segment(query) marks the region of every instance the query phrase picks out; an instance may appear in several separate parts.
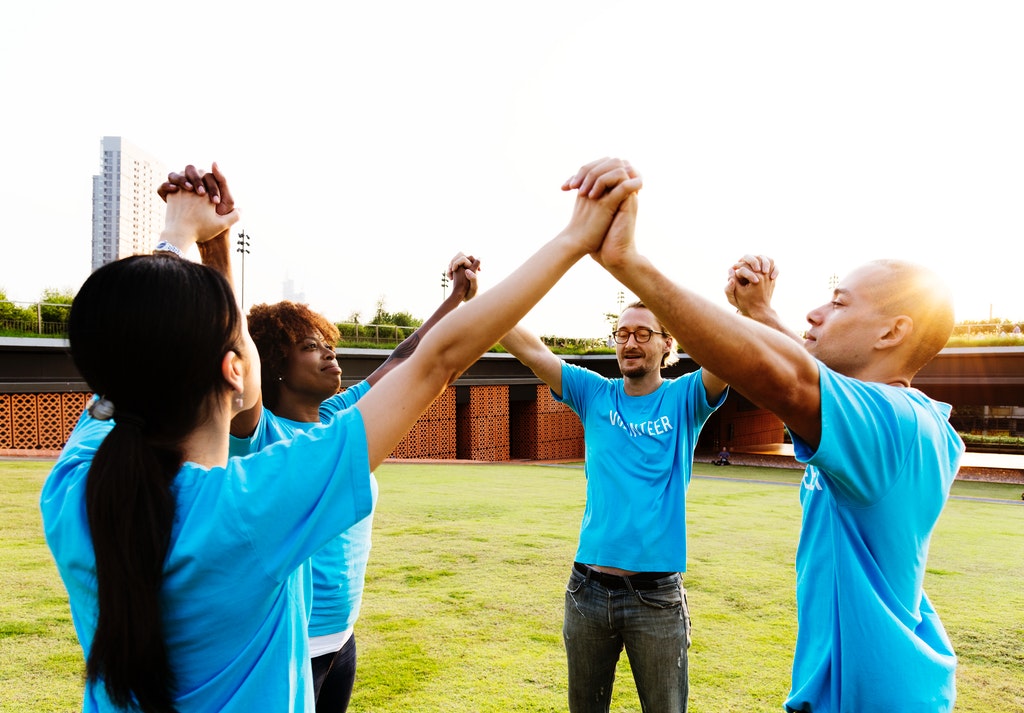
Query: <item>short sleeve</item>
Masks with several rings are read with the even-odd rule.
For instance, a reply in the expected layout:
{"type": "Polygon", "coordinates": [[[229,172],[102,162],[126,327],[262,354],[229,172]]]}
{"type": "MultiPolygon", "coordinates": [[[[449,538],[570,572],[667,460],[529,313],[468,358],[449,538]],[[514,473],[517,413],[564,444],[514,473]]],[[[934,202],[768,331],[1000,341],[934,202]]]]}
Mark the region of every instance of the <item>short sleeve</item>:
{"type": "Polygon", "coordinates": [[[243,459],[230,459],[224,481],[240,524],[272,577],[283,580],[301,563],[339,534],[372,513],[373,497],[364,423],[358,409],[348,409],[326,426],[318,426],[296,435],[290,440],[272,444],[243,459]]]}

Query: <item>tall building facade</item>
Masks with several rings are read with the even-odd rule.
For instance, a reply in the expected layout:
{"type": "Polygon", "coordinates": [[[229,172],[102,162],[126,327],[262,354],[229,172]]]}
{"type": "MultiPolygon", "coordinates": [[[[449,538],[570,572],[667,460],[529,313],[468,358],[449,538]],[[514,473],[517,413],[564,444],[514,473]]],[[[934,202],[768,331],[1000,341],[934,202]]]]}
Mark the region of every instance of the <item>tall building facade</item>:
{"type": "Polygon", "coordinates": [[[151,252],[163,230],[165,207],[156,190],[167,177],[167,169],[153,157],[120,137],[106,136],[101,141],[101,172],[93,177],[93,215],[92,270],[126,256],[151,252]]]}

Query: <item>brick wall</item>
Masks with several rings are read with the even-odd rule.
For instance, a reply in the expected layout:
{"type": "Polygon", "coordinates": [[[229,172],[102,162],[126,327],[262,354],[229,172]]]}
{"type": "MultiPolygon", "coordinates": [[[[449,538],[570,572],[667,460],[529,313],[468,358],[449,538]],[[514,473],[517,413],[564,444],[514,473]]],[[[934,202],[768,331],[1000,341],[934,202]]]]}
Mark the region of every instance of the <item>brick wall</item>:
{"type": "Polygon", "coordinates": [[[420,417],[414,426],[393,451],[392,457],[406,459],[424,458],[435,459],[455,459],[457,455],[456,410],[456,388],[450,385],[446,390],[420,417]]]}
{"type": "MultiPolygon", "coordinates": [[[[90,399],[92,393],[18,393],[14,394],[0,394],[0,449],[30,450],[58,450],[62,448],[90,399]]],[[[455,402],[455,388],[450,386],[427,410],[396,448],[392,456],[398,458],[423,458],[456,459],[455,402]]]]}
{"type": "Polygon", "coordinates": [[[0,449],[35,450],[60,450],[92,395],[88,393],[15,393],[11,394],[0,394],[0,449]]]}
{"type": "Polygon", "coordinates": [[[541,460],[584,459],[583,427],[578,417],[568,406],[556,401],[547,385],[537,385],[535,400],[512,401],[510,419],[510,456],[516,459],[541,460]]]}
{"type": "MultiPolygon", "coordinates": [[[[528,460],[582,460],[584,456],[583,427],[575,413],[553,398],[548,387],[541,385],[520,387],[514,399],[507,385],[450,386],[422,415],[392,453],[392,457],[402,459],[465,459],[485,461],[528,460]]],[[[0,449],[35,450],[57,450],[62,447],[90,398],[91,393],[0,393],[0,449]]],[[[738,403],[731,397],[708,423],[701,437],[702,447],[739,447],[783,442],[783,424],[773,414],[738,403]]]]}
{"type": "Polygon", "coordinates": [[[464,402],[457,405],[457,458],[485,461],[506,461],[510,458],[509,435],[509,387],[505,385],[480,385],[459,388],[468,389],[468,398],[459,399],[464,402]]]}

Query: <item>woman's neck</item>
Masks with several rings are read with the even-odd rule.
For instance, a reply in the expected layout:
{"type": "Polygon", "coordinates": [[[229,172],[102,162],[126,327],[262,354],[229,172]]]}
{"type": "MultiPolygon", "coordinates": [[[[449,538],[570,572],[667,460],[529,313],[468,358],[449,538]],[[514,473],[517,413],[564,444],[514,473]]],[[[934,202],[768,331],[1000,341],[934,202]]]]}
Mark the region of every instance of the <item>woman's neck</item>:
{"type": "Polygon", "coordinates": [[[293,394],[285,392],[281,396],[275,408],[270,409],[275,416],[297,422],[308,423],[319,423],[320,419],[319,411],[321,400],[299,399],[293,394]]]}
{"type": "Polygon", "coordinates": [[[228,438],[230,422],[230,415],[226,409],[219,409],[217,413],[195,429],[187,436],[182,444],[185,460],[196,463],[205,467],[214,467],[226,465],[229,451],[229,442],[228,438]]]}

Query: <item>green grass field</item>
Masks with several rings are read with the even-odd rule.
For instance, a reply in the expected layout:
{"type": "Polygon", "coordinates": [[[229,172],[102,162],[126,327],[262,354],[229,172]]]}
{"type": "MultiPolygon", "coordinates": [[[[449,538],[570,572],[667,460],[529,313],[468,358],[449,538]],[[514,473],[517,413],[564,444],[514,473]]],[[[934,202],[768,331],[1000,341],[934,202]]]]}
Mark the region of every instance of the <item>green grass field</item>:
{"type": "MultiPolygon", "coordinates": [[[[565,711],[565,668],[561,637],[563,590],[574,552],[584,496],[583,472],[577,467],[529,465],[395,464],[379,468],[380,494],[362,615],[356,627],[360,666],[351,712],[401,712],[565,711]]],[[[691,664],[691,711],[779,711],[786,692],[795,631],[793,562],[800,515],[796,487],[800,471],[697,465],[689,497],[689,570],[685,577],[694,624],[691,664]]],[[[933,540],[926,587],[959,653],[957,712],[1024,712],[1024,514],[1019,486],[960,481],[933,540]]],[[[73,631],[63,589],[42,538],[36,500],[49,463],[0,461],[0,556],[4,586],[0,594],[0,711],[75,711],[80,707],[82,657],[73,631]]],[[[612,710],[640,711],[625,659],[620,664],[612,710]]]]}

